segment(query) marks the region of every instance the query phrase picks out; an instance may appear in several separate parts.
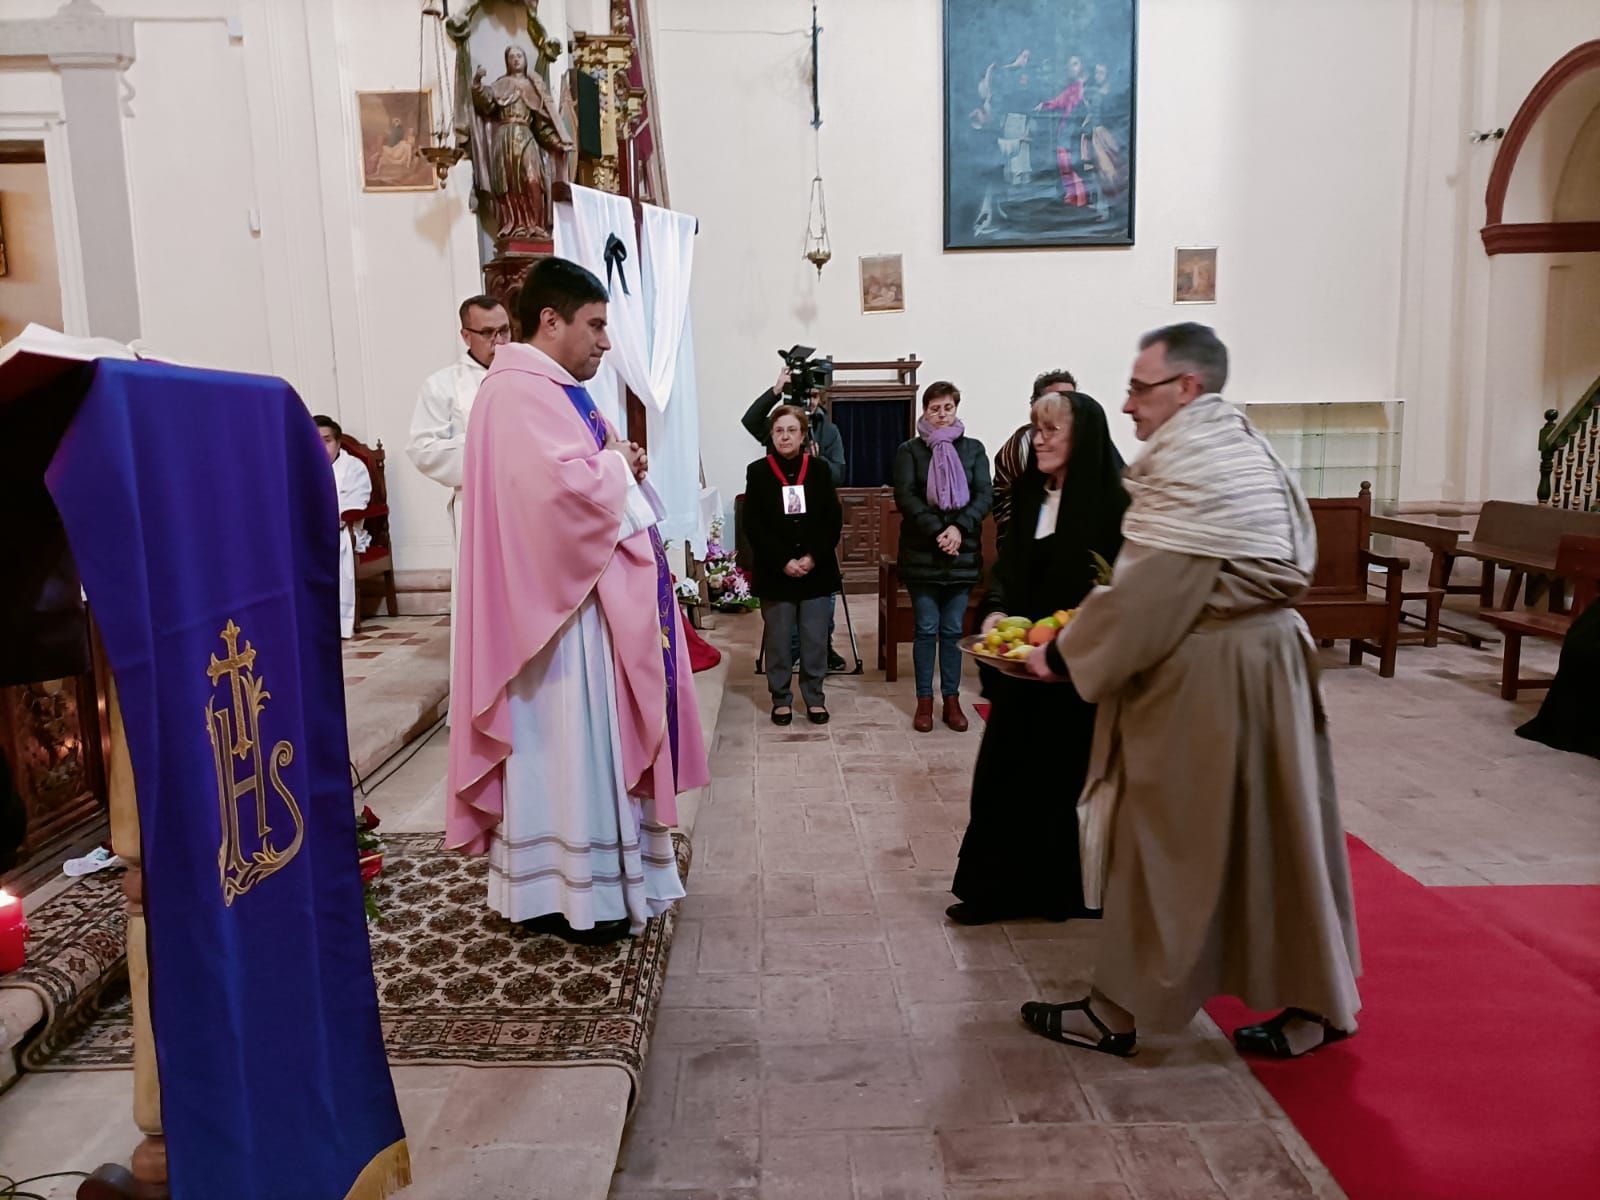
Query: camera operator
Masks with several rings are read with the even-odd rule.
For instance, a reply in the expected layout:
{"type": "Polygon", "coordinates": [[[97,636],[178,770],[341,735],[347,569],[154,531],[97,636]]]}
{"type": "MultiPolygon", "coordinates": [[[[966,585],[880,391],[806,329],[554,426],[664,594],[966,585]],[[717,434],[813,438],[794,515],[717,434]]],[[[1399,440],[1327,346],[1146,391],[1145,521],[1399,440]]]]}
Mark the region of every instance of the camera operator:
{"type": "MultiPolygon", "coordinates": [[[[805,450],[826,463],[835,486],[843,486],[846,462],[841,434],[818,402],[815,389],[804,389],[805,394],[793,402],[804,410],[808,428],[805,450]]],[[[770,415],[775,407],[789,403],[784,394],[792,380],[791,359],[786,358],[773,386],[758,396],[744,415],[741,423],[752,436],[771,450],[770,415]]],[[[846,668],[846,662],[833,648],[834,619],[830,601],[826,658],[829,671],[838,672],[846,668]]],[[[799,630],[797,625],[792,643],[792,661],[799,661],[800,651],[799,630]]]]}
{"type": "MultiPolygon", "coordinates": [[[[843,486],[846,461],[841,434],[818,402],[815,390],[793,402],[803,406],[810,427],[808,451],[827,463],[837,486],[843,486]]],[[[769,441],[769,415],[775,407],[788,402],[784,396],[792,377],[790,366],[786,362],[772,387],[758,396],[742,418],[742,424],[751,435],[764,444],[769,441]]]]}

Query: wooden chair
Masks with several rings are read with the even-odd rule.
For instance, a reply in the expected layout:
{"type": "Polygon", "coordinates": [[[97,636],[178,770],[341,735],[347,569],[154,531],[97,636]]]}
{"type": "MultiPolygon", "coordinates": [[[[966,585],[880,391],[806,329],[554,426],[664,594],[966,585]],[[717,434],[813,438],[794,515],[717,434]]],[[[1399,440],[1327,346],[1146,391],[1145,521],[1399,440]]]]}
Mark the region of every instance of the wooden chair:
{"type": "Polygon", "coordinates": [[[371,492],[367,508],[340,513],[346,535],[355,549],[355,522],[362,521],[370,539],[367,550],[355,552],[357,597],[355,627],[360,629],[363,594],[376,594],[384,601],[388,617],[399,615],[393,566],[385,474],[386,453],[380,439],[372,449],[347,433],[341,437],[341,449],[361,461],[367,468],[371,481],[371,492]]]}
{"type": "MultiPolygon", "coordinates": [[[[878,668],[885,671],[886,682],[896,682],[898,677],[898,648],[901,643],[914,641],[915,619],[909,592],[899,578],[897,560],[901,515],[890,493],[880,499],[879,514],[879,543],[880,549],[878,591],[878,668]]],[[[988,578],[996,557],[996,524],[991,515],[983,521],[981,540],[982,556],[982,579],[971,593],[963,626],[964,633],[971,634],[976,624],[976,611],[987,586],[988,578]]]]}
{"type": "Polygon", "coordinates": [[[1524,636],[1542,637],[1561,642],[1575,620],[1600,594],[1600,536],[1569,535],[1562,537],[1558,543],[1554,566],[1555,578],[1573,584],[1574,594],[1569,611],[1563,613],[1513,612],[1486,611],[1481,616],[1501,629],[1505,637],[1501,691],[1502,699],[1516,700],[1519,689],[1549,688],[1552,680],[1539,678],[1519,678],[1521,645],[1524,636]]]}
{"type": "Polygon", "coordinates": [[[1403,575],[1409,564],[1406,559],[1377,555],[1369,549],[1371,514],[1371,483],[1363,482],[1357,497],[1310,499],[1318,540],[1318,558],[1312,586],[1296,605],[1315,639],[1325,643],[1349,638],[1351,664],[1360,665],[1364,652],[1378,655],[1380,677],[1393,677],[1403,594],[1403,575]],[[1385,571],[1383,597],[1373,597],[1369,590],[1369,572],[1376,567],[1385,571]]]}

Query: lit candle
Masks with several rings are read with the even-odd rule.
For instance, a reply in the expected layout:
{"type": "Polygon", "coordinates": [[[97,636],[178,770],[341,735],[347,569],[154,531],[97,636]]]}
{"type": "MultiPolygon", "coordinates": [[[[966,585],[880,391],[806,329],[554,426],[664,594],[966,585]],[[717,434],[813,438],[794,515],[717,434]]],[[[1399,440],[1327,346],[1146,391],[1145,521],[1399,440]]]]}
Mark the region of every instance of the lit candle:
{"type": "Polygon", "coordinates": [[[28,934],[28,928],[20,900],[12,896],[4,890],[0,890],[0,975],[23,967],[25,960],[25,940],[28,934]]]}

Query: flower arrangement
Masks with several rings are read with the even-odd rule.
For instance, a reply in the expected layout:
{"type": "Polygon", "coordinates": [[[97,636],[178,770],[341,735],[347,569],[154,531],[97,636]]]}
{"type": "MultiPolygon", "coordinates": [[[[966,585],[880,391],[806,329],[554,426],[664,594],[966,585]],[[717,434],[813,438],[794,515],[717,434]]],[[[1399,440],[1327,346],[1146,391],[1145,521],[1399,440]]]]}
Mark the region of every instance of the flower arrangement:
{"type": "Polygon", "coordinates": [[[363,807],[356,820],[356,839],[366,915],[369,921],[381,920],[381,914],[376,904],[373,882],[383,869],[383,845],[376,833],[380,820],[368,805],[363,807]]]}
{"type": "Polygon", "coordinates": [[[712,521],[704,565],[712,607],[720,611],[748,611],[759,607],[759,600],[752,594],[749,579],[736,563],[734,555],[725,550],[721,542],[723,522],[720,516],[712,521]]]}

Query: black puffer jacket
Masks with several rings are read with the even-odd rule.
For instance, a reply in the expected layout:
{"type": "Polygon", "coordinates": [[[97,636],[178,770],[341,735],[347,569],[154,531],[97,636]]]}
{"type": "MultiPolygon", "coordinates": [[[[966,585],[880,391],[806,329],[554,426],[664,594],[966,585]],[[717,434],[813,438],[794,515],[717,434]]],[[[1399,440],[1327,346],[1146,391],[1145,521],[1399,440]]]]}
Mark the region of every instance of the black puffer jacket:
{"type": "Polygon", "coordinates": [[[893,473],[895,502],[902,515],[897,568],[901,581],[916,584],[977,584],[982,577],[981,526],[991,507],[992,491],[988,455],[981,441],[963,436],[953,443],[964,468],[970,495],[966,507],[945,511],[933,507],[927,500],[927,480],[932,450],[919,436],[901,444],[896,454],[893,473]],[[954,524],[962,533],[961,551],[955,556],[945,554],[935,543],[939,533],[954,524]]]}

